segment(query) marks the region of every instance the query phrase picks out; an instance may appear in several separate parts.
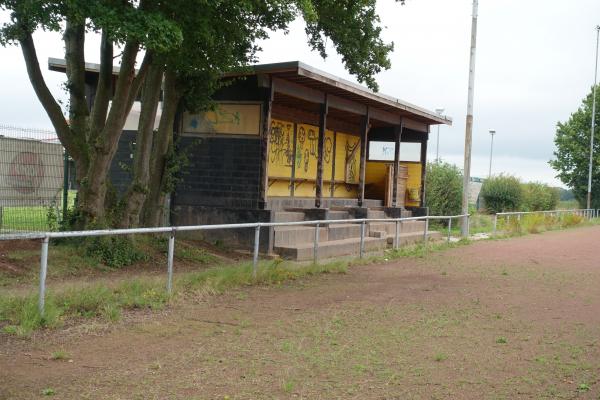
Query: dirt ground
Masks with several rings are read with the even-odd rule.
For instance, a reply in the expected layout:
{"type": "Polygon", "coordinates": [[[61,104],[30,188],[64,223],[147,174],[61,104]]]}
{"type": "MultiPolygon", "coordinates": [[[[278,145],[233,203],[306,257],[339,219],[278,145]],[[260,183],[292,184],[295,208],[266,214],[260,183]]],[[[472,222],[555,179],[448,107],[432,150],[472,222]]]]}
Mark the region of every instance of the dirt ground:
{"type": "Polygon", "coordinates": [[[505,240],[485,241],[429,255],[423,259],[408,258],[386,264],[352,267],[348,274],[320,276],[277,286],[247,288],[219,296],[200,295],[181,299],[161,313],[132,313],[116,324],[93,322],[37,334],[28,340],[0,335],[0,399],[34,399],[51,395],[57,399],[474,399],[600,398],[600,227],[590,227],[505,240]]]}

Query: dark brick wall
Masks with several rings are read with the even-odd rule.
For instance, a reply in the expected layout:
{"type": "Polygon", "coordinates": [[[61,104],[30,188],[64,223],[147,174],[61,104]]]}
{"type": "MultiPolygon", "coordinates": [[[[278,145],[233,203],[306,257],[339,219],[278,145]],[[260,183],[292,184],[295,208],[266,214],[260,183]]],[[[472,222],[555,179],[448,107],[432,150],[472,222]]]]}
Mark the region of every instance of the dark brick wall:
{"type": "Polygon", "coordinates": [[[175,189],[173,206],[205,206],[235,208],[257,208],[258,202],[260,159],[260,143],[258,139],[227,137],[200,138],[190,137],[181,137],[178,151],[186,151],[190,163],[181,173],[181,180],[175,189]]]}
{"type": "Polygon", "coordinates": [[[131,172],[132,160],[136,131],[123,131],[119,141],[119,144],[111,165],[109,173],[109,176],[114,188],[119,196],[123,195],[127,189],[132,179],[131,172]]]}
{"type": "MultiPolygon", "coordinates": [[[[187,225],[237,224],[242,223],[271,222],[271,210],[247,209],[230,209],[222,207],[190,206],[185,206],[175,205],[172,210],[172,225],[178,226],[187,225]]],[[[229,246],[253,250],[255,234],[255,228],[241,228],[239,229],[221,229],[178,233],[178,235],[194,239],[200,239],[212,243],[219,241],[229,246]]],[[[272,242],[273,234],[272,228],[262,227],[260,234],[260,240],[259,247],[261,252],[268,253],[272,242]]]]}

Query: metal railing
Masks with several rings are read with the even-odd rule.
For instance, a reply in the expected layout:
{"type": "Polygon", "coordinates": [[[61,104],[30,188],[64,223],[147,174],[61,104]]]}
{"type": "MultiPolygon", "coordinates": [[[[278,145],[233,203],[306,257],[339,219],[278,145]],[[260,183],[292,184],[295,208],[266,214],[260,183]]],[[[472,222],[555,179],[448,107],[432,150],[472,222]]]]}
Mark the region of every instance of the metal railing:
{"type": "Polygon", "coordinates": [[[515,217],[519,222],[524,214],[525,215],[539,214],[548,215],[555,217],[559,217],[565,214],[572,214],[577,215],[589,220],[593,219],[598,217],[600,210],[592,209],[572,209],[570,210],[555,210],[543,211],[521,212],[506,212],[498,213],[494,214],[493,229],[493,236],[497,236],[497,226],[499,217],[504,217],[508,223],[510,221],[511,217],[515,217]]]}
{"type": "Polygon", "coordinates": [[[169,234],[167,258],[167,280],[166,289],[169,295],[172,293],[173,283],[173,264],[175,245],[175,235],[179,232],[204,231],[212,230],[254,228],[255,230],[253,252],[253,278],[256,278],[259,258],[260,230],[264,228],[287,226],[315,226],[315,231],[313,253],[313,262],[318,263],[319,239],[319,228],[333,224],[350,223],[361,224],[359,248],[359,257],[363,259],[365,251],[365,245],[366,225],[372,223],[395,223],[395,232],[393,245],[394,249],[399,249],[402,222],[415,221],[424,221],[423,238],[424,246],[428,243],[429,220],[448,220],[448,232],[447,241],[450,241],[450,236],[453,219],[465,218],[469,219],[470,215],[465,215],[443,216],[430,216],[395,218],[326,220],[283,222],[229,224],[164,227],[147,228],[114,229],[79,231],[20,233],[0,235],[0,240],[22,240],[41,239],[41,247],[38,308],[40,315],[44,314],[45,305],[46,281],[48,266],[48,250],[50,239],[82,237],[91,237],[117,235],[150,234],[163,233],[169,234]]]}

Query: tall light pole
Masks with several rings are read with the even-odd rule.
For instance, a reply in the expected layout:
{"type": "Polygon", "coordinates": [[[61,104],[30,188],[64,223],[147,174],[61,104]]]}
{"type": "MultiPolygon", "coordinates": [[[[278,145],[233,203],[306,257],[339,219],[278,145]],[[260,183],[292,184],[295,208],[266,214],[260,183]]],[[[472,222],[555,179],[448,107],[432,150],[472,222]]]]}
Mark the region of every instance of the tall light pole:
{"type": "MultiPolygon", "coordinates": [[[[440,128],[440,124],[438,124],[437,127],[437,135],[436,154],[436,162],[438,162],[440,161],[439,154],[439,148],[440,128]]],[[[436,107],[435,112],[441,116],[444,111],[444,108],[437,108],[436,107]]]]}
{"type": "Polygon", "coordinates": [[[493,129],[490,129],[489,132],[491,136],[491,140],[490,157],[489,169],[488,178],[492,177],[491,176],[492,166],[493,148],[494,140],[494,136],[496,133],[497,132],[493,129]]]}
{"type": "MultiPolygon", "coordinates": [[[[473,0],[470,59],[469,75],[468,98],[465,138],[464,163],[464,171],[462,203],[462,214],[467,216],[469,209],[469,188],[470,178],[471,156],[472,141],[473,119],[474,86],[475,74],[476,43],[477,35],[478,0],[473,0]]],[[[463,237],[468,237],[469,233],[469,218],[466,216],[462,218],[461,231],[463,237]]]]}
{"type": "Polygon", "coordinates": [[[588,179],[587,207],[589,210],[591,207],[592,175],[593,169],[593,148],[594,144],[595,124],[596,100],[597,77],[598,63],[598,52],[600,40],[600,25],[596,26],[597,40],[596,47],[595,70],[593,92],[592,120],[591,125],[590,152],[588,179]]]}

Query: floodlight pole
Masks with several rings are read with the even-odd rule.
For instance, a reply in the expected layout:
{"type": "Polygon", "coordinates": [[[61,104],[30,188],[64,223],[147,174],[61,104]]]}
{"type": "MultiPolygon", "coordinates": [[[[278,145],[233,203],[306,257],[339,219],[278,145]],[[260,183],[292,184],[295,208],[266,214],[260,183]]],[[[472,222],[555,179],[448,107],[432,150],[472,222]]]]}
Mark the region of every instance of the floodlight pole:
{"type": "Polygon", "coordinates": [[[472,142],[473,120],[473,112],[475,73],[476,43],[477,35],[478,0],[474,0],[473,3],[470,58],[468,94],[468,102],[466,122],[464,161],[464,171],[462,203],[462,214],[466,216],[462,217],[461,230],[462,236],[466,238],[469,234],[469,225],[468,210],[471,157],[472,142]]]}
{"type": "Polygon", "coordinates": [[[594,84],[592,93],[593,93],[592,120],[591,124],[590,151],[588,178],[587,208],[590,209],[591,207],[592,177],[593,169],[593,149],[594,145],[595,125],[596,99],[597,78],[598,62],[598,52],[600,41],[600,24],[596,28],[597,37],[596,50],[594,84]]]}
{"type": "MultiPolygon", "coordinates": [[[[440,161],[439,154],[439,149],[440,129],[440,124],[438,124],[437,127],[437,135],[436,152],[436,156],[435,161],[438,162],[440,161]]],[[[434,111],[441,116],[444,111],[444,109],[442,108],[438,108],[434,111]]]]}
{"type": "Polygon", "coordinates": [[[493,152],[494,136],[496,133],[497,132],[493,129],[490,129],[489,132],[491,136],[490,158],[489,169],[488,178],[490,178],[491,177],[492,165],[493,152]]]}

